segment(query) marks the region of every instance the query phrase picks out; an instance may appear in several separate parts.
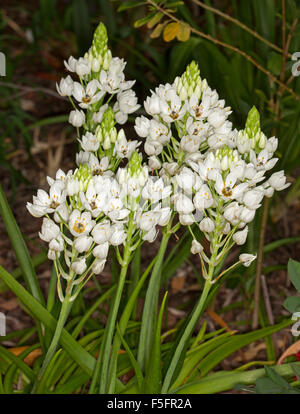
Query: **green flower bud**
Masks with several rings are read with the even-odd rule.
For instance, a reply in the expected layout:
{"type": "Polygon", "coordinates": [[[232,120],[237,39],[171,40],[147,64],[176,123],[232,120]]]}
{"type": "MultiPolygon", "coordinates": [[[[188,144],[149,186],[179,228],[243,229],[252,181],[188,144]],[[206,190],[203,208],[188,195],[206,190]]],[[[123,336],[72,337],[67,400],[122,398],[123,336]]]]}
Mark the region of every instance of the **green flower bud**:
{"type": "Polygon", "coordinates": [[[245,131],[249,137],[250,138],[254,138],[257,133],[261,131],[260,126],[260,115],[258,111],[254,105],[250,111],[249,111],[245,127],[245,131]]]}
{"type": "Polygon", "coordinates": [[[89,50],[88,54],[88,58],[92,64],[92,68],[93,72],[98,72],[102,69],[107,70],[109,66],[112,56],[110,51],[108,48],[108,39],[106,27],[103,23],[100,23],[96,29],[94,33],[92,44],[89,50]]]}
{"type": "Polygon", "coordinates": [[[220,160],[221,168],[224,171],[228,170],[233,162],[237,162],[239,158],[237,150],[233,150],[226,145],[216,151],[215,157],[220,160]]]}
{"type": "Polygon", "coordinates": [[[261,130],[260,123],[260,115],[258,111],[254,105],[250,111],[249,111],[246,123],[244,132],[247,137],[251,140],[251,148],[257,153],[258,153],[263,149],[265,148],[267,142],[266,137],[261,130]]]}
{"type": "Polygon", "coordinates": [[[200,99],[203,90],[201,86],[204,81],[202,81],[200,75],[200,71],[198,65],[194,60],[187,66],[186,70],[181,77],[177,77],[175,80],[175,85],[177,89],[177,92],[181,99],[184,100],[191,97],[194,93],[200,99]]]}
{"type": "Polygon", "coordinates": [[[92,177],[92,173],[88,165],[87,164],[83,164],[75,171],[74,176],[79,181],[80,185],[80,190],[82,191],[86,191],[87,188],[90,181],[92,177]]]}

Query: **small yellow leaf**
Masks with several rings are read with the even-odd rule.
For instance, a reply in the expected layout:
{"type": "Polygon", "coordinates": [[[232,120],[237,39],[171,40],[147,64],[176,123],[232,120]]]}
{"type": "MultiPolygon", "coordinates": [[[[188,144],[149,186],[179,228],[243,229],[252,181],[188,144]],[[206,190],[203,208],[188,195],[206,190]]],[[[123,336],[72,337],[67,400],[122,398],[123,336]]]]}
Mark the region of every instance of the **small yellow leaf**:
{"type": "Polygon", "coordinates": [[[173,23],[169,23],[165,28],[163,34],[163,39],[167,42],[168,42],[174,39],[177,35],[179,30],[179,26],[180,26],[178,22],[171,22],[173,23]]]}
{"type": "Polygon", "coordinates": [[[189,25],[184,23],[181,23],[177,34],[177,38],[178,40],[183,42],[187,41],[190,37],[191,30],[189,25]]]}
{"type": "Polygon", "coordinates": [[[160,23],[162,24],[158,24],[152,32],[150,36],[150,38],[157,38],[161,35],[162,31],[165,26],[165,23],[160,23]]]}
{"type": "Polygon", "coordinates": [[[163,13],[159,12],[160,13],[156,13],[152,19],[147,23],[147,27],[150,29],[154,27],[161,19],[163,17],[163,13]]]}

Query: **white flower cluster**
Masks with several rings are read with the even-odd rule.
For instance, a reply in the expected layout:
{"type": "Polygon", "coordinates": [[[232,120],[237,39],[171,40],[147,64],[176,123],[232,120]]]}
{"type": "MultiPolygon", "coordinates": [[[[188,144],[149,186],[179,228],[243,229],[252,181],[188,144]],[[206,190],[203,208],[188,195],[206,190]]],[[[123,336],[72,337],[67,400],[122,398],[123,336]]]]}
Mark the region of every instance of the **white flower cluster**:
{"type": "MultiPolygon", "coordinates": [[[[132,155],[129,162],[125,168],[118,167],[116,174],[110,168],[108,157],[100,159],[95,158],[96,168],[89,163],[82,164],[74,172],[70,170],[65,174],[62,170],[58,170],[55,179],[47,177],[50,188],[48,193],[40,189],[33,198],[33,203],[27,203],[27,209],[34,217],[44,217],[40,234],[41,239],[48,243],[48,258],[55,261],[58,271],[58,275],[70,280],[74,275],[80,275],[75,284],[83,284],[94,274],[99,274],[104,268],[110,246],[118,247],[126,242],[130,243],[132,251],[145,240],[153,243],[158,233],[157,226],[164,226],[169,222],[172,210],[168,207],[161,208],[160,202],[170,195],[171,187],[164,186],[163,179],[153,182],[153,177],[149,177],[148,168],[141,165],[141,156],[136,150],[132,155]],[[67,270],[60,259],[62,253],[67,270]],[[155,202],[155,207],[152,212],[151,207],[155,202]]],[[[59,290],[60,298],[63,298],[63,292],[59,290]]],[[[117,250],[121,265],[122,260],[117,250]]]]}
{"type": "MultiPolygon", "coordinates": [[[[282,190],[288,186],[283,170],[266,177],[278,160],[274,156],[279,141],[274,137],[268,139],[261,131],[259,115],[254,107],[249,113],[244,131],[236,131],[227,119],[231,111],[201,77],[196,63],[192,62],[181,77],[176,78],[173,84],[160,85],[144,103],[145,110],[150,115],[150,119],[143,116],[136,119],[135,129],[139,136],[146,138],[144,148],[148,156],[146,165],[142,165],[142,155],[137,152],[139,141],[127,141],[123,130],[117,130],[114,124],[126,122],[127,115],[138,108],[135,95],[131,89],[133,82],[126,82],[124,78],[124,62],[117,58],[112,58],[107,46],[107,39],[105,27],[100,24],[95,33],[93,44],[86,56],[77,60],[71,57],[66,64],[67,69],[80,75],[80,83],[73,82],[70,76],[61,82],[58,89],[61,94],[74,97],[82,110],[70,113],[70,121],[77,127],[84,125],[85,132],[79,139],[81,149],[76,156],[77,170],[65,173],[59,169],[54,180],[48,177],[49,191],[39,190],[31,203],[27,203],[28,210],[34,217],[44,217],[40,237],[49,244],[49,259],[54,260],[59,278],[58,289],[60,299],[64,297],[60,282],[60,275],[80,287],[94,274],[98,274],[103,270],[110,246],[114,246],[120,265],[124,264],[118,246],[125,245],[132,252],[144,241],[153,242],[158,235],[158,226],[169,226],[168,231],[173,232],[181,225],[187,225],[193,237],[191,253],[199,253],[204,277],[208,277],[205,263],[209,264],[209,272],[221,261],[234,244],[244,245],[248,232],[248,225],[253,219],[264,197],[271,197],[275,190],[282,190]],[[210,242],[211,256],[207,256],[194,232],[196,225],[210,242]],[[102,101],[106,93],[117,95],[117,102],[112,107],[102,101]],[[169,229],[176,211],[178,215],[178,224],[169,229]],[[121,168],[119,164],[125,158],[129,160],[126,166],[121,168]]],[[[243,253],[238,261],[249,267],[255,256],[243,253]]]]}
{"type": "MultiPolygon", "coordinates": [[[[210,89],[206,81],[201,79],[198,67],[193,61],[182,76],[175,79],[173,84],[160,85],[144,103],[145,110],[151,117],[150,119],[143,116],[136,119],[135,129],[139,136],[146,138],[144,148],[149,157],[148,164],[150,169],[172,184],[173,189],[172,194],[173,208],[178,212],[180,224],[189,226],[193,236],[192,253],[199,253],[204,262],[214,266],[218,264],[234,243],[241,245],[245,243],[248,232],[248,225],[254,218],[256,210],[260,207],[264,196],[271,197],[275,190],[279,191],[289,186],[283,171],[277,172],[267,179],[267,174],[274,166],[278,159],[273,157],[279,141],[274,137],[269,139],[261,132],[259,115],[255,107],[249,113],[245,130],[241,131],[234,130],[227,118],[231,112],[229,107],[225,107],[225,100],[219,100],[217,92],[210,89]],[[195,223],[210,242],[211,248],[211,259],[207,257],[192,231],[191,226],[195,223]]],[[[255,256],[242,254],[239,260],[248,267],[255,256]]]]}
{"type": "Polygon", "coordinates": [[[104,101],[109,94],[108,102],[115,95],[117,100],[113,106],[116,122],[123,125],[128,119],[128,115],[133,113],[141,106],[137,104],[137,98],[133,90],[131,89],[135,81],[125,81],[124,71],[126,64],[123,59],[116,57],[113,58],[110,51],[107,46],[107,33],[104,25],[100,23],[95,32],[92,46],[84,56],[76,60],[72,55],[65,63],[66,69],[79,77],[79,81],[74,81],[70,75],[62,79],[56,86],[58,93],[62,96],[68,96],[74,108],[70,113],[69,117],[69,121],[74,127],[78,128],[83,126],[85,130],[91,131],[95,128],[95,124],[101,122],[101,116],[107,107],[104,101]],[[76,102],[79,108],[76,108],[76,102]]]}

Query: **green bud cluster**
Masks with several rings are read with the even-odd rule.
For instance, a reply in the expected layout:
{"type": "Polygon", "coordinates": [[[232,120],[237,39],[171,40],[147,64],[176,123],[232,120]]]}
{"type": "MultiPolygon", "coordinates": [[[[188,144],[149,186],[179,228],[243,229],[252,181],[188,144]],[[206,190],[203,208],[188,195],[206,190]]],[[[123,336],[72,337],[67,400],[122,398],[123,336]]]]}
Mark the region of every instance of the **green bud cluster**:
{"type": "Polygon", "coordinates": [[[202,80],[200,76],[200,71],[198,65],[194,60],[187,66],[186,70],[181,77],[177,77],[175,80],[175,84],[178,94],[183,101],[189,98],[195,93],[199,100],[203,92],[207,88],[207,84],[206,80],[202,80]]]}
{"type": "Polygon", "coordinates": [[[92,67],[92,72],[98,72],[102,69],[107,70],[109,66],[112,56],[111,52],[108,47],[108,39],[106,27],[103,23],[100,23],[96,29],[94,35],[92,45],[86,55],[87,58],[91,61],[92,67]]]}
{"type": "Polygon", "coordinates": [[[266,145],[267,139],[265,135],[261,130],[260,123],[260,115],[258,111],[254,105],[250,111],[249,111],[245,127],[244,134],[249,139],[251,140],[251,148],[257,152],[258,153],[263,149],[264,149],[266,145]]]}
{"type": "Polygon", "coordinates": [[[80,184],[80,190],[85,192],[91,179],[93,175],[88,165],[87,164],[83,164],[75,171],[74,176],[79,182],[80,184]]]}
{"type": "Polygon", "coordinates": [[[131,177],[133,177],[138,174],[139,174],[142,168],[142,156],[136,151],[134,151],[131,156],[130,160],[128,164],[128,172],[131,177]]]}
{"type": "Polygon", "coordinates": [[[226,145],[216,151],[215,157],[220,160],[221,168],[224,171],[228,170],[233,162],[237,162],[239,160],[238,151],[230,148],[226,145]]]}
{"type": "Polygon", "coordinates": [[[115,128],[115,124],[116,124],[113,110],[111,107],[107,107],[109,108],[104,112],[102,121],[97,127],[95,133],[97,138],[102,145],[103,149],[106,150],[110,149],[112,144],[116,142],[117,138],[117,129],[115,128]]]}

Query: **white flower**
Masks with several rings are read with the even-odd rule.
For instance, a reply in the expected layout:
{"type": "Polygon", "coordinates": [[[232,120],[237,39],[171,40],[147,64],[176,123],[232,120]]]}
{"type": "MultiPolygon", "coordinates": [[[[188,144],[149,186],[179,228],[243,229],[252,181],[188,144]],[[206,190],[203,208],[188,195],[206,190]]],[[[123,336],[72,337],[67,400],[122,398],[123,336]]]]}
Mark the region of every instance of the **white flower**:
{"type": "Polygon", "coordinates": [[[253,260],[254,261],[256,259],[256,255],[253,255],[244,253],[239,256],[239,259],[245,267],[249,267],[253,260]]]}
{"type": "Polygon", "coordinates": [[[60,229],[58,225],[54,223],[54,221],[48,218],[44,218],[43,221],[42,225],[41,232],[39,232],[39,237],[43,240],[47,242],[49,242],[52,240],[57,238],[60,234],[60,229]]]}
{"type": "Polygon", "coordinates": [[[247,226],[241,231],[239,231],[234,234],[233,237],[234,242],[239,245],[243,245],[246,241],[248,233],[248,226],[247,226]]]}
{"type": "Polygon", "coordinates": [[[109,241],[112,230],[111,231],[111,226],[109,221],[103,221],[103,222],[96,224],[96,225],[93,229],[91,234],[92,234],[94,241],[98,244],[103,244],[108,241],[109,241]]]}
{"type": "Polygon", "coordinates": [[[195,222],[195,218],[194,218],[193,214],[179,214],[179,220],[182,225],[186,225],[190,226],[191,225],[195,222]]]}
{"type": "Polygon", "coordinates": [[[257,156],[253,150],[250,151],[250,159],[251,163],[255,166],[258,171],[263,170],[269,170],[273,168],[277,162],[279,158],[270,158],[272,157],[272,153],[270,153],[266,148],[260,152],[257,156]]]}
{"type": "Polygon", "coordinates": [[[105,266],[106,260],[104,259],[97,259],[94,263],[92,267],[92,270],[94,274],[98,274],[102,272],[105,266]]]}
{"type": "Polygon", "coordinates": [[[191,247],[191,250],[190,250],[192,254],[202,253],[201,252],[203,251],[203,247],[197,240],[193,239],[191,247]]]}
{"type": "Polygon", "coordinates": [[[224,110],[219,109],[215,109],[208,115],[207,119],[208,123],[215,128],[220,128],[224,123],[227,117],[225,112],[224,111],[224,110]]]}
{"type": "Polygon", "coordinates": [[[176,194],[175,205],[176,209],[178,213],[182,214],[187,215],[193,212],[195,208],[193,203],[191,199],[187,196],[183,194],[178,194],[177,196],[176,194]]]}
{"type": "Polygon", "coordinates": [[[63,239],[61,235],[60,235],[56,238],[51,240],[49,244],[49,249],[58,252],[60,252],[64,250],[64,243],[63,239]]]}
{"type": "Polygon", "coordinates": [[[130,114],[136,111],[140,106],[137,102],[137,98],[134,91],[132,90],[125,90],[127,91],[122,91],[117,94],[117,101],[114,106],[114,112],[120,111],[126,114],[130,114]]]}
{"type": "Polygon", "coordinates": [[[72,110],[69,115],[69,123],[70,123],[75,127],[81,127],[85,122],[85,113],[81,110],[72,110]]]}
{"type": "Polygon", "coordinates": [[[81,77],[87,75],[89,75],[91,71],[91,63],[88,59],[81,57],[80,57],[76,63],[75,72],[76,70],[77,75],[81,77]]]}
{"type": "Polygon", "coordinates": [[[155,227],[152,227],[150,231],[149,231],[144,234],[143,233],[142,239],[149,242],[150,243],[154,242],[154,241],[156,238],[158,234],[158,232],[155,227]]]}
{"type": "Polygon", "coordinates": [[[253,209],[255,210],[260,207],[261,204],[260,203],[262,200],[264,196],[264,191],[258,187],[246,192],[243,197],[243,202],[248,209],[253,209]]]}
{"type": "Polygon", "coordinates": [[[65,190],[62,191],[61,185],[55,182],[50,188],[49,194],[45,191],[40,188],[37,192],[37,196],[33,196],[33,203],[28,202],[26,206],[29,212],[35,217],[41,217],[46,214],[54,212],[60,205],[64,203],[66,196],[65,190]]]}
{"type": "Polygon", "coordinates": [[[217,173],[216,177],[215,188],[218,193],[222,196],[222,198],[226,200],[231,199],[236,199],[242,195],[248,187],[248,183],[242,183],[238,185],[235,185],[237,180],[237,178],[235,174],[231,173],[229,173],[224,181],[220,173],[217,173]]]}
{"type": "Polygon", "coordinates": [[[98,217],[101,212],[103,211],[105,206],[106,206],[107,200],[107,189],[104,188],[101,192],[102,193],[97,194],[94,183],[94,181],[91,181],[88,186],[86,192],[80,192],[80,198],[83,205],[87,210],[91,211],[92,216],[94,217],[98,217]]]}
{"type": "Polygon", "coordinates": [[[102,175],[105,173],[109,166],[109,159],[108,157],[104,157],[99,161],[98,157],[97,157],[93,154],[91,152],[87,163],[92,172],[93,175],[102,175]]]}
{"type": "Polygon", "coordinates": [[[180,142],[180,148],[185,151],[189,153],[193,153],[197,151],[198,151],[201,142],[198,136],[191,135],[193,136],[190,136],[187,135],[183,137],[182,138],[180,142]]]}
{"type": "Polygon", "coordinates": [[[90,212],[86,212],[80,213],[80,211],[76,209],[70,214],[69,221],[69,229],[73,236],[77,237],[82,236],[89,234],[89,233],[95,225],[95,220],[94,222],[91,218],[91,214],[90,212]]]}
{"type": "Polygon", "coordinates": [[[199,225],[200,230],[207,233],[213,232],[215,228],[214,222],[209,218],[207,217],[202,220],[199,225]]]}
{"type": "Polygon", "coordinates": [[[76,153],[76,163],[79,167],[79,165],[88,163],[88,161],[90,157],[90,152],[86,151],[81,151],[78,153],[76,153]]]}
{"type": "Polygon", "coordinates": [[[147,113],[150,115],[154,116],[160,114],[160,97],[153,93],[151,97],[147,97],[145,102],[144,103],[144,107],[147,113]]]}
{"type": "Polygon", "coordinates": [[[74,246],[76,250],[80,253],[85,252],[89,250],[93,242],[93,241],[92,237],[86,236],[78,236],[74,241],[74,246]]]}
{"type": "Polygon", "coordinates": [[[115,151],[117,154],[119,158],[125,158],[129,159],[139,144],[138,141],[127,141],[123,129],[119,131],[123,131],[123,133],[118,132],[118,138],[115,144],[115,151]]]}
{"type": "Polygon", "coordinates": [[[93,254],[96,258],[101,259],[106,259],[106,258],[108,254],[109,247],[109,243],[107,241],[103,243],[96,246],[93,250],[93,254]]]}
{"type": "Polygon", "coordinates": [[[191,194],[195,185],[196,181],[196,177],[193,171],[186,167],[184,167],[180,172],[179,174],[175,176],[176,181],[177,183],[187,194],[191,194]]]}
{"type": "Polygon", "coordinates": [[[170,195],[172,190],[170,186],[165,186],[162,178],[153,177],[149,177],[142,191],[142,196],[145,200],[149,200],[154,203],[160,201],[158,200],[164,199],[170,195]]]}
{"type": "Polygon", "coordinates": [[[66,185],[66,189],[67,195],[72,196],[78,194],[80,190],[80,184],[77,178],[71,177],[70,176],[67,180],[66,185]]]}
{"type": "Polygon", "coordinates": [[[96,136],[90,132],[86,132],[84,136],[83,134],[81,141],[80,139],[79,141],[83,150],[86,151],[96,152],[98,150],[99,146],[99,142],[96,136]]]}
{"type": "Polygon", "coordinates": [[[67,70],[71,72],[75,72],[76,68],[77,60],[72,56],[70,56],[68,60],[69,61],[64,61],[64,64],[67,70]]]}
{"type": "Polygon", "coordinates": [[[127,235],[122,225],[118,224],[114,224],[116,225],[111,226],[111,232],[110,236],[109,241],[113,246],[116,246],[121,244],[125,242],[127,235]]]}
{"type": "Polygon", "coordinates": [[[212,196],[211,192],[209,188],[206,184],[203,184],[199,190],[197,192],[194,197],[194,204],[197,209],[201,211],[208,208],[212,207],[214,204],[214,200],[212,196]]]}
{"type": "Polygon", "coordinates": [[[81,258],[76,260],[71,264],[71,268],[75,273],[80,275],[84,273],[87,268],[86,262],[85,258],[81,258]]]}
{"type": "Polygon", "coordinates": [[[79,106],[84,109],[88,108],[90,105],[100,100],[104,94],[104,92],[102,91],[97,92],[100,86],[98,81],[94,78],[93,80],[89,82],[85,88],[79,83],[78,82],[74,82],[73,89],[73,95],[78,102],[79,102],[79,106]]]}
{"type": "Polygon", "coordinates": [[[166,226],[170,220],[172,214],[172,210],[168,207],[163,207],[165,208],[159,208],[159,210],[160,216],[158,221],[158,225],[162,226],[166,226]]]}
{"type": "Polygon", "coordinates": [[[160,99],[159,103],[160,109],[160,113],[164,121],[170,123],[176,121],[177,121],[183,118],[185,114],[187,109],[186,104],[182,104],[181,98],[177,95],[175,90],[172,89],[167,92],[166,100],[162,99],[160,99]]]}
{"type": "Polygon", "coordinates": [[[59,258],[60,256],[60,252],[56,250],[51,249],[49,248],[47,257],[48,257],[49,260],[53,260],[53,261],[59,258]]]}
{"type": "Polygon", "coordinates": [[[239,217],[242,222],[249,223],[254,219],[255,214],[255,210],[248,209],[247,207],[243,207],[240,212],[239,217]]]}
{"type": "Polygon", "coordinates": [[[58,92],[61,96],[71,96],[73,92],[73,85],[74,83],[69,74],[66,78],[62,78],[60,81],[59,86],[56,82],[56,88],[58,92]]]}
{"type": "Polygon", "coordinates": [[[149,157],[148,160],[149,167],[154,170],[156,169],[160,169],[162,164],[161,164],[160,160],[155,156],[153,155],[149,157]]]}
{"type": "Polygon", "coordinates": [[[149,135],[149,140],[150,142],[154,141],[156,145],[157,144],[159,143],[163,145],[169,142],[170,140],[171,134],[171,130],[169,130],[167,126],[160,122],[154,119],[153,118],[150,122],[149,135]]]}
{"type": "Polygon", "coordinates": [[[57,223],[61,223],[61,221],[63,221],[67,222],[69,218],[69,209],[71,209],[71,207],[68,208],[66,204],[64,203],[58,206],[54,214],[54,219],[57,223]]]}
{"type": "Polygon", "coordinates": [[[135,119],[135,125],[134,127],[137,134],[141,137],[147,137],[149,133],[150,125],[150,120],[147,118],[143,116],[142,116],[135,119]]]}
{"type": "Polygon", "coordinates": [[[272,174],[268,181],[269,185],[277,191],[280,191],[290,186],[292,184],[290,183],[286,183],[286,177],[283,170],[277,172],[272,174]]]}
{"type": "Polygon", "coordinates": [[[94,122],[98,124],[102,122],[103,116],[103,115],[108,108],[108,104],[106,104],[101,106],[98,112],[94,112],[92,118],[94,122]]]}
{"type": "Polygon", "coordinates": [[[240,206],[237,202],[233,202],[231,203],[225,207],[224,212],[223,214],[225,219],[229,221],[233,226],[237,225],[240,220],[240,215],[242,210],[242,206],[240,206]]]}
{"type": "Polygon", "coordinates": [[[139,227],[140,227],[142,231],[147,232],[157,225],[160,217],[160,213],[157,211],[148,211],[150,212],[143,213],[139,219],[139,227]]]}

